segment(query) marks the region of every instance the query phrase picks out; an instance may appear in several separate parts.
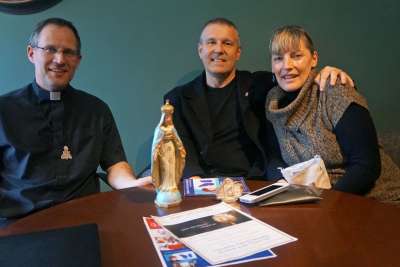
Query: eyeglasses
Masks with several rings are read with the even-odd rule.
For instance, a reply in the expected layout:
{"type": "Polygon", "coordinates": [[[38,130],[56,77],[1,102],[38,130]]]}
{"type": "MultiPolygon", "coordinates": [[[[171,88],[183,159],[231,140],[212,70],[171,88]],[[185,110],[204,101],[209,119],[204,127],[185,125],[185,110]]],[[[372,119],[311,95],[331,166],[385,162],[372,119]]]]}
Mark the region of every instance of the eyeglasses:
{"type": "Polygon", "coordinates": [[[57,54],[59,52],[63,54],[63,56],[67,57],[68,58],[74,58],[80,56],[80,53],[76,50],[65,48],[67,49],[58,48],[51,46],[42,47],[38,46],[32,46],[33,48],[37,48],[42,50],[46,55],[53,56],[57,54]]]}

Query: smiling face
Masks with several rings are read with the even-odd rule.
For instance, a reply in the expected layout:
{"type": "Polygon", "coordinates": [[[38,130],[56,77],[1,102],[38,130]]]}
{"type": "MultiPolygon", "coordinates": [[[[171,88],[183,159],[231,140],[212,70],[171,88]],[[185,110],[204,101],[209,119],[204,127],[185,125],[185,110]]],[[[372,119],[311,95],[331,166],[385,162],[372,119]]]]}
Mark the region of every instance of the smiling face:
{"type": "Polygon", "coordinates": [[[318,59],[318,55],[314,48],[313,42],[310,36],[302,27],[294,25],[284,26],[276,30],[273,35],[270,42],[271,67],[279,85],[284,90],[290,92],[299,90],[302,88],[310,74],[311,70],[317,65],[318,59]]]}
{"type": "Polygon", "coordinates": [[[271,63],[272,67],[272,72],[274,73],[278,83],[280,87],[284,90],[288,92],[300,90],[305,83],[312,69],[317,65],[318,57],[316,52],[311,52],[305,45],[303,40],[300,40],[298,48],[292,48],[287,51],[280,53],[272,55],[271,63]]]}
{"type": "Polygon", "coordinates": [[[35,79],[39,86],[48,91],[60,90],[66,87],[72,79],[77,68],[80,62],[81,56],[72,52],[77,52],[77,40],[72,30],[67,27],[50,24],[42,29],[38,38],[37,45],[35,46],[28,46],[27,51],[28,58],[35,65],[35,79]],[[54,48],[57,52],[54,53],[54,48]]]}
{"type": "Polygon", "coordinates": [[[239,36],[237,31],[234,27],[224,24],[214,23],[206,26],[202,32],[198,47],[199,56],[203,63],[206,72],[207,82],[211,79],[215,79],[219,81],[230,81],[235,77],[236,63],[239,60],[241,52],[239,41],[239,36]]]}

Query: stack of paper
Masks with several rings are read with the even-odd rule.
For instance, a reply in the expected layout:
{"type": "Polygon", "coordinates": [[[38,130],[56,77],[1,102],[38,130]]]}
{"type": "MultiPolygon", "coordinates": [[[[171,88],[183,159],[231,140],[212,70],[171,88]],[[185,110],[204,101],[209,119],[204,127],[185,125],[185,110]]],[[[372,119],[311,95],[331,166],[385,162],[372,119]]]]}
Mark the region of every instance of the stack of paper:
{"type": "MultiPolygon", "coordinates": [[[[183,255],[193,255],[206,261],[205,265],[199,266],[208,266],[208,263],[213,265],[232,264],[236,261],[241,262],[262,259],[276,256],[269,249],[297,240],[297,239],[281,231],[222,202],[216,205],[206,207],[173,214],[161,217],[152,217],[157,225],[159,233],[168,233],[174,237],[174,241],[179,240],[184,246],[178,249],[185,248],[184,253],[190,253],[183,255]],[[158,224],[163,228],[158,228],[158,224]],[[190,248],[193,252],[186,249],[190,248]]],[[[158,251],[161,243],[152,239],[158,251]]],[[[166,259],[165,255],[159,252],[160,259],[166,259]]],[[[171,254],[166,262],[171,263],[171,254]]],[[[178,260],[178,257],[172,257],[172,260],[178,260]]],[[[152,236],[151,228],[148,226],[149,231],[152,236]]],[[[189,256],[181,257],[189,259],[189,256]]]]}
{"type": "MultiPolygon", "coordinates": [[[[144,222],[149,233],[158,255],[164,267],[187,266],[193,266],[200,267],[211,266],[208,262],[195,253],[178,240],[176,239],[168,232],[156,223],[153,218],[147,217],[143,217],[144,222]]],[[[218,266],[232,265],[247,262],[264,259],[271,258],[276,256],[271,250],[267,250],[235,261],[232,261],[217,265],[218,266]]]]}

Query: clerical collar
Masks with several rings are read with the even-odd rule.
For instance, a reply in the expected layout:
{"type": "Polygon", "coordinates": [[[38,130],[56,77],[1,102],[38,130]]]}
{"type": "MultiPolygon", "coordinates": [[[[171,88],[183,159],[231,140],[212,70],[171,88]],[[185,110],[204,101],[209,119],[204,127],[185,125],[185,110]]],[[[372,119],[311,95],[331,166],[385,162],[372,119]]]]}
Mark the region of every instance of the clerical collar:
{"type": "Polygon", "coordinates": [[[47,101],[60,101],[65,90],[68,90],[70,86],[60,91],[49,91],[42,88],[38,85],[36,81],[35,80],[32,84],[33,90],[35,94],[38,98],[40,104],[41,103],[47,101]]]}

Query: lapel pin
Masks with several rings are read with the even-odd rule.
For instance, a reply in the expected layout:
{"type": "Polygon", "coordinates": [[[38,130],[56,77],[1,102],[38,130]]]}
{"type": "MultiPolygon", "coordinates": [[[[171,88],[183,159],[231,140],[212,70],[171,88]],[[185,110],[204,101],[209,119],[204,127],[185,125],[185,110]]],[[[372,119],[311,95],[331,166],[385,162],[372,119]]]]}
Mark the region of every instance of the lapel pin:
{"type": "Polygon", "coordinates": [[[68,147],[69,146],[65,146],[64,145],[63,150],[61,157],[62,160],[68,160],[72,159],[72,156],[70,151],[68,147]]]}

